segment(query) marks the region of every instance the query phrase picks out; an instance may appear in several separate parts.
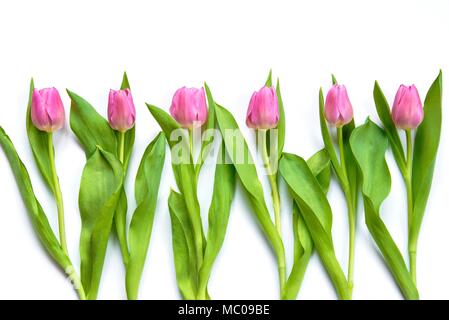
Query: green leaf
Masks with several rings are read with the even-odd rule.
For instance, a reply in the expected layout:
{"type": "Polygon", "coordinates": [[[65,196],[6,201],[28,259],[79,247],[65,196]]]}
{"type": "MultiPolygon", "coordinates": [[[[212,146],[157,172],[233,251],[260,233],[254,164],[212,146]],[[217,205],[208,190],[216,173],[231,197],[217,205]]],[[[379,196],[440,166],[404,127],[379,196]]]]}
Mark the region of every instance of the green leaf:
{"type": "MultiPolygon", "coordinates": [[[[276,88],[276,93],[278,101],[279,115],[279,121],[277,127],[276,126],[277,132],[277,139],[278,139],[276,148],[278,155],[278,161],[282,155],[285,139],[285,115],[283,102],[281,92],[279,79],[277,79],[276,88]]],[[[272,130],[267,130],[266,135],[267,133],[266,141],[268,154],[271,154],[270,148],[271,146],[271,135],[273,134],[272,130]]],[[[272,71],[270,68],[269,74],[265,83],[265,87],[272,87],[272,71]]]]}
{"type": "Polygon", "coordinates": [[[320,124],[321,132],[325,148],[329,156],[334,169],[339,181],[344,181],[344,175],[336,154],[332,140],[326,121],[324,111],[324,99],[322,90],[320,87],[319,96],[319,110],[320,124]]]}
{"type": "MultiPolygon", "coordinates": [[[[135,138],[135,124],[133,127],[125,132],[125,139],[124,146],[125,144],[124,157],[124,170],[126,174],[129,164],[129,160],[130,160],[134,144],[135,138]]],[[[127,89],[131,89],[128,78],[126,72],[124,72],[122,82],[120,89],[123,90],[127,89]]],[[[118,136],[121,132],[115,131],[117,142],[118,140],[118,136]]],[[[118,149],[117,152],[118,154],[118,149]]]]}
{"type": "Polygon", "coordinates": [[[123,75],[122,81],[120,89],[123,90],[127,89],[131,89],[128,78],[126,71],[125,71],[123,75]]]}
{"type": "Polygon", "coordinates": [[[414,203],[413,204],[413,214],[409,238],[416,251],[416,244],[431,187],[436,157],[440,140],[442,117],[442,74],[441,70],[438,76],[430,88],[426,96],[424,103],[424,117],[423,121],[417,130],[414,142],[412,178],[412,186],[414,203]]]}
{"type": "Polygon", "coordinates": [[[100,115],[96,111],[88,102],[76,94],[68,90],[67,90],[72,102],[71,104],[70,123],[71,128],[77,137],[84,149],[86,154],[86,158],[89,158],[96,150],[98,145],[105,151],[115,155],[117,151],[117,140],[114,130],[110,127],[108,122],[100,115]]]}
{"type": "Polygon", "coordinates": [[[34,87],[34,82],[31,78],[30,86],[29,97],[27,109],[26,122],[26,126],[28,138],[32,151],[35,161],[42,176],[53,194],[55,194],[55,189],[52,172],[51,166],[51,162],[49,152],[49,135],[51,134],[40,130],[36,128],[32,122],[31,117],[31,112],[32,98],[34,87]]]}
{"type": "MultiPolygon", "coordinates": [[[[123,261],[126,267],[129,261],[129,250],[128,250],[126,226],[128,204],[127,203],[127,198],[124,186],[123,186],[121,191],[119,200],[114,217],[114,223],[118,240],[120,245],[123,261]]],[[[126,177],[135,139],[135,126],[124,133],[124,146],[123,167],[125,179],[126,181],[126,177]]],[[[122,90],[127,89],[131,89],[126,72],[124,72],[122,82],[120,89],[122,90]]],[[[115,134],[117,142],[119,142],[121,133],[119,131],[113,130],[115,134]]],[[[117,143],[117,150],[115,151],[118,156],[120,147],[119,147],[117,143]]]]}
{"type": "Polygon", "coordinates": [[[216,116],[217,124],[223,138],[227,153],[234,165],[237,174],[247,195],[254,213],[261,226],[264,233],[275,252],[279,268],[285,268],[285,253],[283,243],[272,220],[266,204],[263,191],[262,186],[258,178],[257,172],[246,142],[234,118],[230,112],[220,105],[216,104],[216,116]],[[242,153],[237,154],[236,150],[237,146],[242,153]],[[248,160],[239,159],[241,155],[248,160]]]}
{"type": "Polygon", "coordinates": [[[336,258],[332,238],[332,211],[322,188],[307,164],[303,159],[295,155],[284,153],[280,162],[280,172],[292,193],[294,199],[301,212],[317,251],[337,291],[338,295],[341,299],[350,299],[350,293],[345,276],[336,258]]]}
{"type": "Polygon", "coordinates": [[[300,210],[295,201],[293,201],[292,214],[292,221],[294,241],[294,259],[292,269],[285,286],[282,298],[285,300],[292,300],[296,299],[302,283],[308,263],[313,252],[313,241],[302,216],[300,210]]]}
{"type": "Polygon", "coordinates": [[[49,223],[46,215],[35,195],[29,175],[26,168],[22,162],[12,142],[3,129],[0,126],[0,144],[9,162],[23,201],[26,207],[33,226],[43,246],[56,263],[67,273],[69,273],[72,265],[68,257],[63,250],[49,223]]]}
{"type": "Polygon", "coordinates": [[[390,107],[377,81],[376,81],[374,86],[373,95],[376,107],[377,113],[381,121],[390,142],[392,149],[393,154],[399,168],[403,176],[407,175],[406,174],[406,161],[402,144],[400,140],[398,132],[392,120],[390,107]]]}
{"type": "Polygon", "coordinates": [[[332,82],[333,86],[334,85],[338,84],[338,82],[334,74],[331,74],[332,82]]]}
{"type": "Polygon", "coordinates": [[[172,165],[175,178],[180,192],[184,200],[191,224],[195,240],[196,257],[199,267],[203,258],[205,241],[196,187],[196,178],[192,158],[189,151],[188,140],[186,133],[171,116],[161,109],[151,105],[147,104],[148,109],[160,126],[165,135],[171,149],[172,157],[172,165]],[[180,155],[174,153],[178,148],[181,153],[179,163],[175,163],[174,159],[180,155]],[[182,157],[185,151],[189,154],[188,160],[182,157]],[[175,140],[172,134],[179,137],[180,140],[175,140]]]}
{"type": "Polygon", "coordinates": [[[170,148],[174,147],[179,142],[174,140],[171,136],[173,132],[177,130],[182,130],[178,133],[180,133],[183,141],[188,141],[188,137],[177,122],[168,113],[161,109],[153,105],[146,103],[147,107],[150,112],[154,118],[158,123],[165,135],[170,148]]]}
{"type": "Polygon", "coordinates": [[[365,218],[366,224],[384,258],[404,296],[408,299],[419,299],[418,293],[400,251],[399,250],[387,229],[380,216],[380,206],[389,193],[391,188],[391,179],[388,167],[385,158],[385,153],[388,146],[388,138],[384,131],[368,119],[365,124],[355,129],[351,137],[350,142],[351,147],[356,160],[360,168],[363,182],[362,189],[365,211],[365,218]]]}
{"type": "MultiPolygon", "coordinates": [[[[190,162],[186,164],[183,160],[178,164],[173,164],[173,167],[177,184],[186,201],[186,206],[191,215],[193,225],[195,229],[197,231],[201,234],[203,233],[200,215],[200,210],[196,192],[196,189],[191,186],[196,186],[194,170],[191,156],[190,158],[190,162]]],[[[181,151],[189,151],[188,142],[188,138],[185,132],[171,116],[160,108],[147,104],[148,109],[160,126],[165,135],[168,143],[173,152],[174,146],[175,148],[179,143],[181,147],[181,151]],[[180,141],[175,141],[171,136],[174,131],[178,134],[180,134],[180,141]]]]}
{"type": "Polygon", "coordinates": [[[272,85],[272,69],[270,69],[265,84],[266,87],[271,87],[272,85]]]}
{"type": "Polygon", "coordinates": [[[313,155],[307,160],[307,164],[313,174],[316,178],[322,189],[325,194],[327,193],[330,185],[331,175],[331,164],[329,156],[326,149],[321,149],[313,155]]]}
{"type": "Polygon", "coordinates": [[[214,182],[214,186],[212,194],[212,199],[209,210],[207,240],[204,255],[204,260],[200,270],[199,279],[199,294],[201,299],[207,298],[207,284],[209,279],[213,264],[222,246],[225,237],[230,213],[231,206],[235,190],[235,170],[233,165],[226,161],[226,154],[225,147],[222,143],[217,161],[214,182]]]}
{"type": "Polygon", "coordinates": [[[357,164],[352,153],[350,146],[350,138],[352,133],[355,128],[355,123],[353,118],[351,122],[343,126],[342,130],[343,132],[343,148],[345,157],[346,171],[351,195],[351,199],[352,199],[355,212],[357,211],[357,204],[359,184],[358,178],[359,174],[357,164]]]}
{"type": "MultiPolygon", "coordinates": [[[[348,186],[355,211],[357,207],[358,191],[358,169],[350,148],[349,141],[351,134],[355,127],[355,122],[353,118],[350,122],[342,127],[343,137],[343,147],[345,159],[347,177],[348,181],[348,186]]],[[[326,123],[324,113],[324,101],[322,91],[320,91],[320,118],[323,140],[327,150],[330,154],[334,153],[332,161],[338,178],[341,184],[344,186],[343,169],[337,159],[329,132],[326,123]],[[327,127],[323,127],[324,124],[327,127]]],[[[337,85],[338,82],[334,74],[331,75],[333,85],[337,85]]]]}
{"type": "MultiPolygon", "coordinates": [[[[284,289],[283,298],[289,300],[296,299],[298,293],[302,283],[306,269],[313,251],[313,241],[303,217],[297,204],[293,200],[292,220],[294,240],[294,260],[291,272],[284,289]]],[[[313,174],[317,179],[322,189],[326,194],[329,187],[331,174],[331,166],[329,156],[324,148],[313,155],[307,162],[307,163],[313,174]]]]}
{"type": "Polygon", "coordinates": [[[105,151],[99,147],[97,149],[88,160],[82,174],[79,196],[79,203],[82,225],[80,241],[81,275],[81,280],[88,299],[96,299],[100,282],[105,255],[114,215],[122,186],[123,180],[123,174],[122,165],[115,155],[105,151]]]}
{"type": "Polygon", "coordinates": [[[135,188],[135,194],[137,206],[131,220],[129,232],[129,261],[126,267],[126,283],[128,298],[137,300],[139,284],[144,266],[152,231],[161,177],[165,156],[165,138],[160,132],[146,149],[141,161],[136,177],[135,188]]]}
{"type": "Polygon", "coordinates": [[[277,126],[278,134],[278,142],[277,146],[278,156],[278,160],[281,158],[283,151],[285,140],[285,115],[283,102],[281,92],[279,79],[277,80],[276,91],[278,100],[279,114],[279,121],[277,126]]]}
{"type": "Polygon", "coordinates": [[[172,230],[172,242],[174,257],[176,276],[178,287],[184,299],[191,300],[196,298],[197,287],[196,283],[197,277],[196,252],[195,245],[195,237],[183,195],[171,190],[168,202],[171,220],[172,230]]]}
{"type": "MultiPolygon", "coordinates": [[[[213,99],[212,95],[208,86],[205,82],[204,84],[205,90],[208,103],[208,117],[204,129],[207,130],[211,130],[215,128],[215,103],[213,99]]],[[[212,137],[208,139],[202,139],[201,149],[200,153],[200,157],[195,167],[195,171],[196,179],[198,179],[199,174],[202,167],[209,151],[209,148],[214,140],[212,137]]],[[[203,138],[207,138],[203,134],[203,138]]]]}

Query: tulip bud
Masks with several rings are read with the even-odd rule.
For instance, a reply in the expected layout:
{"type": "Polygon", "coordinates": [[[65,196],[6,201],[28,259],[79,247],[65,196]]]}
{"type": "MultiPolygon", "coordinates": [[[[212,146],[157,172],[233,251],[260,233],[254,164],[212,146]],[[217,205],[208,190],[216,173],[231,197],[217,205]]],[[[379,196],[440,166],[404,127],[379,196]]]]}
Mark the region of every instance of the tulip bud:
{"type": "Polygon", "coordinates": [[[246,119],[246,123],[248,127],[255,129],[269,129],[274,128],[277,126],[279,119],[279,115],[278,100],[275,89],[272,87],[268,87],[264,86],[258,91],[254,92],[251,98],[248,109],[246,119]]]}
{"type": "Polygon", "coordinates": [[[186,128],[201,127],[206,122],[208,113],[206,102],[205,92],[203,88],[190,88],[182,87],[175,92],[170,109],[170,113],[175,120],[183,127],[186,128]]]}
{"type": "Polygon", "coordinates": [[[130,89],[120,90],[113,90],[111,89],[109,93],[108,110],[108,118],[110,126],[115,130],[122,132],[125,132],[130,129],[134,126],[136,113],[130,89]]]}
{"type": "Polygon", "coordinates": [[[423,108],[419,94],[415,86],[414,85],[408,86],[401,85],[398,90],[396,94],[392,109],[392,119],[396,126],[398,128],[406,130],[409,129],[414,129],[419,126],[423,119],[423,108]]]}
{"type": "Polygon", "coordinates": [[[331,87],[327,94],[325,104],[325,117],[329,124],[340,127],[350,122],[353,118],[353,111],[352,106],[347,93],[345,86],[336,84],[331,87]]]}
{"type": "Polygon", "coordinates": [[[42,131],[50,133],[58,130],[63,127],[65,115],[64,108],[61,98],[56,88],[47,88],[43,89],[34,89],[32,97],[31,112],[31,119],[35,127],[42,131]]]}

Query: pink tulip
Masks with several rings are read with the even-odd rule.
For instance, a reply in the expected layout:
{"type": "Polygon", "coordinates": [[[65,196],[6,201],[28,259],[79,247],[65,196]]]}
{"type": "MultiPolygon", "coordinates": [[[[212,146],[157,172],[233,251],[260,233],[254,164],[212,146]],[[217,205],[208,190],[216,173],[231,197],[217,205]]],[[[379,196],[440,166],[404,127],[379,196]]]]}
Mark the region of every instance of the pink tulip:
{"type": "Polygon", "coordinates": [[[34,89],[32,97],[31,114],[31,119],[35,127],[42,131],[51,133],[60,129],[64,126],[64,120],[65,116],[64,107],[60,96],[56,88],[46,88],[44,89],[34,89]]]}
{"type": "Polygon", "coordinates": [[[130,89],[120,90],[113,90],[111,89],[109,93],[108,110],[108,118],[110,126],[115,130],[122,132],[125,132],[133,127],[135,122],[136,113],[130,89]]]}
{"type": "Polygon", "coordinates": [[[408,86],[401,85],[398,90],[396,94],[392,109],[392,117],[393,121],[398,128],[406,130],[409,129],[414,129],[419,126],[423,119],[423,108],[419,94],[415,86],[414,85],[408,86]]]}
{"type": "Polygon", "coordinates": [[[335,126],[340,127],[350,122],[353,118],[353,111],[351,103],[348,96],[347,91],[344,85],[340,85],[336,84],[331,87],[327,94],[325,104],[325,111],[324,109],[326,119],[330,124],[335,126]]]}
{"type": "Polygon", "coordinates": [[[203,88],[190,88],[182,87],[175,92],[170,109],[170,113],[175,120],[183,127],[186,128],[201,127],[206,122],[208,113],[206,102],[205,92],[203,88]]]}
{"type": "Polygon", "coordinates": [[[256,129],[269,129],[274,128],[277,126],[279,119],[279,115],[278,100],[275,89],[272,87],[268,87],[264,86],[258,91],[254,92],[251,98],[248,109],[246,119],[246,123],[248,127],[256,129]]]}

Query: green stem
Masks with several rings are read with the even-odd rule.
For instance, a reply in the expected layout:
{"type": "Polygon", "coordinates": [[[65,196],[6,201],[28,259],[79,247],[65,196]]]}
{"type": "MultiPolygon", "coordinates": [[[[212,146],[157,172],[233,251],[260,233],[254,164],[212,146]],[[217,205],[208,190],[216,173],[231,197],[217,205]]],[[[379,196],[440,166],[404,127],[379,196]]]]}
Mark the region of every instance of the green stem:
{"type": "Polygon", "coordinates": [[[52,137],[52,133],[48,133],[48,152],[52,174],[54,190],[53,190],[56,201],[58,214],[58,222],[60,242],[63,252],[68,256],[67,244],[66,237],[65,229],[64,212],[64,208],[61,190],[58,177],[56,171],[55,161],[54,156],[54,150],[52,137]]]}
{"type": "MultiPolygon", "coordinates": [[[[199,284],[199,280],[200,272],[203,262],[203,237],[201,229],[202,229],[201,223],[201,216],[199,217],[198,226],[199,227],[195,227],[195,223],[193,221],[193,215],[192,220],[194,236],[195,248],[196,259],[197,267],[197,284],[199,284]]],[[[194,151],[193,144],[193,129],[189,127],[188,131],[189,139],[189,143],[190,159],[192,162],[192,166],[195,168],[194,156],[193,151],[194,151]]],[[[206,296],[207,284],[206,282],[206,286],[203,292],[198,292],[196,299],[202,299],[206,296]]],[[[195,179],[193,188],[196,194],[197,192],[197,184],[198,176],[195,170],[194,180],[195,179]]]]}
{"type": "MultiPolygon", "coordinates": [[[[193,129],[189,128],[188,130],[189,136],[189,146],[190,156],[192,160],[192,162],[194,157],[193,152],[193,129]]],[[[195,165],[195,163],[192,164],[195,165]]]]}
{"type": "Polygon", "coordinates": [[[355,241],[355,231],[356,225],[355,220],[355,212],[354,201],[353,201],[348,177],[345,157],[343,137],[343,131],[341,126],[337,130],[338,142],[340,157],[340,163],[343,174],[342,186],[346,201],[348,210],[349,232],[349,247],[348,270],[347,276],[348,280],[348,287],[351,298],[354,284],[353,276],[354,272],[355,241]]]}
{"type": "MultiPolygon", "coordinates": [[[[259,147],[261,151],[264,166],[267,173],[271,189],[271,194],[274,212],[275,222],[275,226],[281,239],[282,239],[281,217],[280,206],[280,197],[277,179],[277,173],[275,173],[271,164],[267,148],[267,130],[262,130],[258,133],[261,139],[259,147]]],[[[285,257],[283,261],[278,261],[278,267],[280,286],[281,297],[284,297],[283,293],[286,281],[286,274],[285,257]]]]}
{"type": "MultiPolygon", "coordinates": [[[[59,234],[61,247],[64,253],[69,257],[67,246],[66,235],[65,230],[64,207],[63,203],[62,194],[56,170],[54,154],[54,150],[52,133],[48,133],[48,153],[49,157],[54,189],[53,192],[56,200],[58,213],[58,220],[59,234]]],[[[86,300],[86,295],[83,288],[82,283],[72,264],[66,268],[66,272],[70,280],[72,281],[80,300],[86,300]]]]}
{"type": "MultiPolygon", "coordinates": [[[[116,230],[120,248],[123,260],[125,266],[127,266],[129,259],[129,252],[127,244],[126,235],[126,212],[119,209],[116,213],[114,218],[115,222],[116,230]]],[[[125,165],[124,161],[125,157],[125,136],[126,132],[119,132],[118,139],[118,156],[124,170],[125,165]]],[[[124,187],[123,185],[121,193],[125,194],[124,187]]],[[[122,194],[119,196],[122,197],[122,194]]]]}
{"type": "Polygon", "coordinates": [[[119,132],[119,159],[123,166],[124,162],[124,158],[125,142],[125,132],[119,132]]]}
{"type": "Polygon", "coordinates": [[[80,279],[73,266],[74,265],[69,265],[71,266],[67,267],[66,272],[74,287],[77,292],[78,295],[80,300],[86,300],[87,298],[80,279]]]}
{"type": "Polygon", "coordinates": [[[260,146],[262,154],[263,163],[266,170],[268,176],[271,189],[271,193],[273,204],[274,211],[275,215],[275,225],[280,236],[281,234],[281,227],[280,204],[280,197],[278,189],[277,178],[277,174],[272,172],[273,170],[268,153],[267,146],[267,130],[261,130],[261,139],[260,146]]]}
{"type": "Polygon", "coordinates": [[[409,233],[409,243],[408,247],[409,255],[410,273],[414,283],[416,286],[416,239],[411,239],[410,232],[412,224],[413,214],[413,204],[412,181],[412,144],[411,129],[406,130],[407,155],[406,162],[406,173],[405,180],[407,196],[408,227],[409,233]]]}

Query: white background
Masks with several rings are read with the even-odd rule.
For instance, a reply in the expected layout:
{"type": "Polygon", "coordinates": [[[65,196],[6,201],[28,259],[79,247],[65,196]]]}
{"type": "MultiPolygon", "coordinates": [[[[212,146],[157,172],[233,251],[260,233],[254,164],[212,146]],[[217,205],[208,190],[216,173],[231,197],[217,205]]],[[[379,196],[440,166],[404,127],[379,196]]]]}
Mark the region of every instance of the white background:
{"type": "MultiPolygon", "coordinates": [[[[358,125],[368,116],[378,122],[372,98],[373,81],[378,79],[390,104],[400,83],[417,84],[422,100],[441,67],[447,78],[449,70],[449,2],[445,1],[193,1],[5,1],[0,3],[0,124],[9,133],[30,173],[37,195],[56,231],[56,208],[36,169],[26,136],[25,118],[29,81],[33,75],[37,87],[56,86],[60,91],[68,113],[69,101],[64,88],[69,88],[84,97],[105,116],[109,88],[118,88],[124,69],[128,72],[137,110],[137,136],[127,187],[129,199],[133,199],[133,180],[144,148],[160,129],[144,106],[147,101],[168,110],[173,92],[180,86],[201,86],[204,80],[208,82],[217,101],[232,111],[252,146],[254,136],[244,125],[246,109],[252,92],[263,86],[269,68],[280,78],[287,117],[286,150],[307,158],[322,147],[318,117],[318,90],[321,85],[326,91],[330,85],[330,74],[335,73],[339,81],[347,86],[358,125]]],[[[31,226],[6,159],[0,151],[0,298],[75,299],[76,295],[67,280],[42,249],[31,226]]],[[[224,245],[213,270],[209,291],[214,299],[278,299],[278,284],[275,260],[254,219],[240,187],[238,186],[224,245]]],[[[449,179],[445,164],[449,151],[447,113],[444,109],[442,137],[434,179],[418,247],[418,286],[423,299],[449,299],[449,242],[447,202],[449,179]]],[[[140,299],[180,299],[175,280],[167,199],[168,191],[174,184],[170,167],[166,165],[147,262],[141,285],[140,299]]],[[[79,266],[78,246],[80,223],[77,200],[81,172],[85,162],[84,154],[67,126],[63,131],[56,134],[56,159],[65,203],[69,248],[74,265],[79,266]]],[[[354,299],[400,299],[401,295],[383,262],[364,224],[363,210],[360,206],[357,228],[354,299]]],[[[383,218],[402,251],[406,251],[406,201],[403,183],[394,162],[387,154],[393,178],[392,192],[382,207],[383,218]]],[[[123,266],[116,241],[112,240],[109,247],[99,294],[100,299],[125,299],[123,266]]],[[[333,183],[329,194],[334,216],[333,233],[337,256],[345,271],[347,267],[347,219],[343,196],[337,184],[333,183]]],[[[336,299],[336,294],[316,254],[311,260],[298,299],[336,299]]],[[[290,267],[292,252],[290,214],[291,204],[282,186],[284,238],[290,267]]],[[[210,196],[213,167],[208,167],[202,172],[199,191],[205,222],[210,196]]],[[[445,92],[449,92],[448,80],[444,78],[445,92]]]]}

